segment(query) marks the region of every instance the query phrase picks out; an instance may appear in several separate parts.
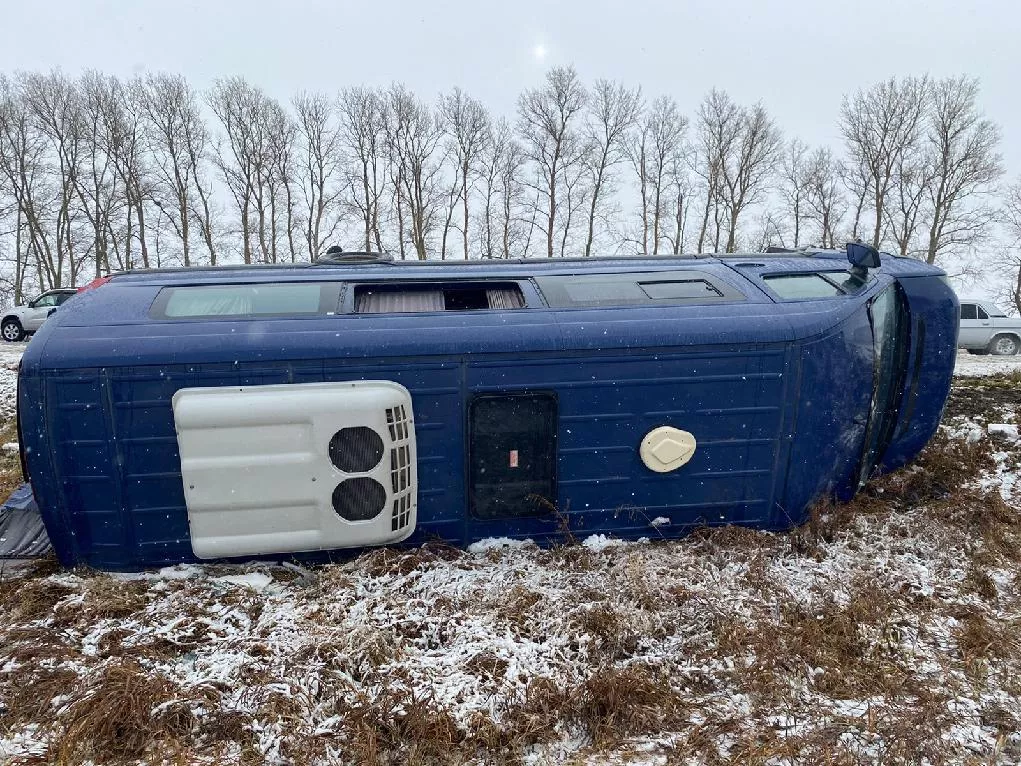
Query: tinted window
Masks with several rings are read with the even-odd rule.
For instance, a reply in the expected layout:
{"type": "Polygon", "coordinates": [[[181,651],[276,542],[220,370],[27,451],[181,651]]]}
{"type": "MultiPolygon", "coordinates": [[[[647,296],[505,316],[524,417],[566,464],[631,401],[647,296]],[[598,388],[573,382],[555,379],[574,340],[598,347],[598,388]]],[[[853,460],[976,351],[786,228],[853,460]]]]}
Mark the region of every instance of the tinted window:
{"type": "Polygon", "coordinates": [[[675,281],[638,282],[639,286],[650,298],[657,300],[686,299],[695,299],[709,297],[722,297],[722,293],[704,280],[682,280],[675,281]]]}
{"type": "Polygon", "coordinates": [[[62,305],[75,294],[71,293],[63,293],[58,295],[57,302],[57,306],[62,305]]]}
{"type": "Polygon", "coordinates": [[[169,318],[209,317],[236,317],[282,315],[313,315],[335,310],[338,286],[313,283],[275,283],[273,284],[192,286],[167,288],[161,291],[153,308],[153,315],[169,318]],[[331,304],[330,295],[334,296],[331,304]]]}
{"type": "Polygon", "coordinates": [[[803,274],[801,275],[776,275],[763,277],[768,287],[780,297],[788,300],[826,298],[843,295],[842,291],[834,284],[819,274],[803,274]]]}
{"type": "Polygon", "coordinates": [[[562,275],[538,277],[536,281],[550,306],[556,308],[701,303],[742,300],[744,296],[728,284],[720,282],[701,272],[680,272],[562,275]]]}
{"type": "Polygon", "coordinates": [[[977,319],[977,313],[976,306],[972,304],[961,304],[960,308],[961,310],[961,320],[972,320],[977,319]]]}
{"type": "Polygon", "coordinates": [[[989,319],[988,315],[983,308],[981,306],[977,307],[978,318],[982,320],[989,319]]]}

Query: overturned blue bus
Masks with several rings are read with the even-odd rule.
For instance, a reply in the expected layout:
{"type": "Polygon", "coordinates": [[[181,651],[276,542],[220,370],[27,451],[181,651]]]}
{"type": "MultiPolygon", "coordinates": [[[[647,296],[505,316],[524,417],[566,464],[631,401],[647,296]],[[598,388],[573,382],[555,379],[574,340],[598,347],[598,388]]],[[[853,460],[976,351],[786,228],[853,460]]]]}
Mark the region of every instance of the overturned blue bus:
{"type": "Polygon", "coordinates": [[[493,536],[553,541],[567,525],[575,535],[678,536],[699,525],[738,524],[776,530],[803,522],[810,505],[826,496],[849,497],[873,474],[900,466],[917,454],[935,432],[949,391],[957,335],[957,300],[939,269],[850,244],[847,250],[717,256],[404,263],[369,254],[333,256],[305,265],[127,272],[77,295],[45,324],[24,353],[19,380],[19,424],[24,466],[60,561],[118,571],[208,559],[318,557],[346,549],[440,539],[459,546],[493,536]]]}

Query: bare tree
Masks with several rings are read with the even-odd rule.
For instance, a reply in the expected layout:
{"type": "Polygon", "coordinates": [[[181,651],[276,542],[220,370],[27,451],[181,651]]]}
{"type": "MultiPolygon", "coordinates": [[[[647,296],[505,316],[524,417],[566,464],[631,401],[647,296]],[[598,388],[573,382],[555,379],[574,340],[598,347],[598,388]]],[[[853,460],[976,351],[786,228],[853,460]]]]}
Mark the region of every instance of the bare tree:
{"type": "Polygon", "coordinates": [[[781,172],[779,189],[780,195],[784,202],[793,230],[792,246],[797,249],[801,243],[801,226],[807,215],[807,199],[809,195],[810,182],[808,152],[808,146],[798,138],[792,138],[785,147],[780,164],[781,172]]]}
{"type": "Polygon", "coordinates": [[[469,258],[469,199],[479,172],[477,165],[486,146],[486,142],[490,135],[490,116],[483,105],[463,92],[460,88],[455,88],[451,93],[441,98],[440,111],[443,126],[449,140],[448,152],[454,161],[454,181],[452,187],[458,191],[455,199],[461,201],[462,213],[461,227],[464,260],[469,258]]]}
{"type": "Polygon", "coordinates": [[[684,151],[684,137],[688,120],[680,112],[672,97],[661,96],[653,101],[636,130],[632,133],[627,149],[629,158],[638,178],[641,227],[641,253],[657,254],[666,230],[666,222],[675,220],[674,200],[670,188],[674,184],[676,174],[680,169],[684,151]]]}
{"type": "Polygon", "coordinates": [[[150,74],[132,85],[132,105],[143,118],[144,134],[154,180],[153,199],[181,242],[183,265],[192,265],[192,221],[197,220],[202,238],[208,250],[210,262],[215,265],[216,257],[213,243],[209,193],[205,179],[205,158],[208,142],[208,132],[201,115],[196,93],[181,75],[150,74]]]}
{"type": "Polygon", "coordinates": [[[1002,260],[1010,286],[1010,299],[1016,312],[1021,316],[1021,180],[1017,180],[1007,191],[1002,216],[1011,244],[1010,248],[1003,253],[1002,260]]]}
{"type": "Polygon", "coordinates": [[[890,234],[901,256],[908,256],[924,215],[923,207],[932,179],[932,166],[923,153],[921,147],[909,147],[896,158],[889,197],[893,199],[887,204],[884,214],[890,234]]]}
{"type": "Polygon", "coordinates": [[[502,118],[492,125],[483,156],[483,214],[482,257],[487,258],[510,258],[512,250],[516,250],[521,239],[519,212],[523,202],[524,190],[522,175],[526,160],[522,149],[513,136],[512,130],[506,119],[502,118]]]}
{"type": "Polygon", "coordinates": [[[115,108],[112,104],[115,98],[110,89],[112,85],[99,72],[89,71],[84,74],[73,91],[75,107],[83,141],[79,167],[74,175],[74,187],[84,213],[92,229],[92,242],[96,277],[111,271],[109,251],[116,239],[111,233],[111,222],[125,199],[111,156],[105,149],[106,139],[104,122],[109,111],[115,108]]]}
{"type": "Polygon", "coordinates": [[[340,217],[335,210],[343,190],[341,176],[344,161],[341,129],[337,119],[337,106],[326,94],[301,92],[294,98],[293,104],[297,117],[297,128],[300,146],[296,163],[304,201],[304,224],[302,235],[309,260],[314,260],[334,236],[340,223],[340,217]]]}
{"type": "Polygon", "coordinates": [[[678,154],[673,157],[668,174],[673,228],[672,234],[665,235],[671,247],[672,254],[676,255],[684,252],[687,223],[692,199],[692,191],[691,180],[687,171],[687,166],[682,155],[678,154]]]}
{"type": "Polygon", "coordinates": [[[62,74],[54,72],[48,75],[29,73],[18,76],[18,91],[32,122],[32,126],[46,141],[51,164],[50,175],[54,185],[51,209],[54,218],[51,238],[38,236],[35,245],[38,284],[43,287],[65,284],[65,275],[71,285],[76,283],[80,267],[94,248],[76,253],[75,221],[79,166],[83,159],[85,141],[75,85],[62,74]]]}
{"type": "Polygon", "coordinates": [[[721,224],[725,203],[724,193],[725,165],[735,150],[742,128],[743,117],[742,111],[725,92],[712,89],[700,106],[698,119],[699,149],[695,155],[697,159],[693,166],[695,173],[702,179],[705,189],[705,202],[703,206],[701,225],[696,247],[697,252],[702,253],[709,237],[713,237],[713,249],[718,251],[720,246],[721,224]],[[710,230],[710,218],[712,218],[712,234],[710,230]]]}
{"type": "Polygon", "coordinates": [[[875,247],[880,247],[887,215],[888,195],[903,157],[917,144],[922,126],[929,83],[927,78],[908,77],[901,81],[894,78],[877,84],[866,91],[859,90],[853,96],[843,98],[840,127],[844,137],[851,164],[855,167],[851,177],[861,182],[857,188],[871,190],[874,221],[871,243],[875,247]]]}
{"type": "Polygon", "coordinates": [[[53,281],[43,279],[42,264],[54,262],[54,252],[60,245],[53,240],[50,211],[57,209],[56,186],[51,182],[47,159],[48,141],[34,125],[18,86],[0,75],[0,175],[15,207],[14,222],[14,254],[15,272],[12,278],[12,297],[16,303],[21,301],[27,281],[31,281],[30,264],[36,265],[37,285],[42,288],[53,286],[53,281]]]}
{"type": "Polygon", "coordinates": [[[740,128],[730,156],[724,155],[722,178],[722,197],[729,213],[727,252],[735,252],[739,216],[748,207],[758,202],[766,191],[774,172],[782,140],[780,132],[766,112],[762,105],[757,104],[750,109],[741,111],[740,128]]]}
{"type": "Polygon", "coordinates": [[[558,229],[558,207],[561,203],[559,186],[564,184],[566,172],[581,160],[583,143],[576,124],[589,96],[573,67],[550,69],[543,87],[527,90],[517,99],[518,128],[527,158],[533,163],[536,177],[531,185],[543,209],[544,222],[539,225],[546,235],[546,255],[552,259],[555,252],[554,242],[558,229]]]}
{"type": "Polygon", "coordinates": [[[249,265],[253,260],[252,233],[251,219],[264,158],[261,112],[262,93],[240,77],[217,80],[207,97],[210,107],[223,126],[226,140],[218,140],[214,156],[215,161],[233,198],[239,214],[243,262],[249,265]]]}
{"type": "Polygon", "coordinates": [[[384,99],[374,90],[362,87],[344,89],[340,95],[339,104],[341,127],[341,141],[347,156],[346,165],[347,169],[346,194],[348,205],[357,211],[364,228],[363,250],[368,251],[383,251],[380,224],[381,217],[380,204],[385,188],[383,163],[385,151],[384,121],[386,114],[384,99]]]}
{"type": "MultiPolygon", "coordinates": [[[[145,151],[141,111],[137,107],[134,88],[124,86],[118,79],[107,77],[103,103],[103,150],[110,159],[122,190],[126,217],[123,241],[124,253],[123,261],[129,269],[135,264],[132,252],[133,241],[137,240],[142,267],[150,267],[147,212],[151,209],[155,186],[145,151]]],[[[119,237],[112,240],[117,251],[119,237]]]]}
{"type": "Polygon", "coordinates": [[[641,89],[627,89],[622,84],[600,79],[596,81],[593,87],[585,125],[585,137],[589,143],[585,157],[586,171],[589,175],[590,198],[586,239],[584,253],[586,257],[591,255],[597,217],[606,192],[612,193],[613,168],[627,157],[627,141],[628,133],[636,123],[641,109],[641,89]]]}
{"type": "Polygon", "coordinates": [[[295,215],[295,196],[296,174],[294,157],[298,125],[276,100],[268,99],[263,104],[266,123],[266,146],[267,162],[262,174],[269,205],[269,259],[271,263],[280,260],[280,240],[285,241],[290,262],[295,262],[297,257],[295,238],[298,221],[295,215]]]}
{"type": "Polygon", "coordinates": [[[836,232],[844,213],[844,202],[841,192],[841,165],[833,156],[832,151],[828,148],[817,148],[808,159],[806,172],[807,184],[805,202],[811,219],[815,221],[819,228],[820,246],[824,248],[836,248],[836,232]]]}
{"type": "MultiPolygon", "coordinates": [[[[409,236],[420,261],[428,258],[429,240],[442,197],[438,187],[440,167],[436,151],[442,136],[442,125],[430,107],[419,99],[402,85],[395,83],[387,93],[384,127],[387,154],[396,191],[399,221],[403,224],[406,211],[409,236]]],[[[401,224],[400,237],[404,234],[401,224]]]]}
{"type": "Polygon", "coordinates": [[[982,117],[977,104],[979,81],[961,76],[933,82],[926,138],[931,178],[926,190],[931,212],[925,258],[931,265],[943,253],[955,247],[974,243],[984,232],[993,218],[993,209],[985,202],[992,187],[1003,173],[1002,160],[997,151],[1000,140],[999,130],[991,121],[982,117]]]}

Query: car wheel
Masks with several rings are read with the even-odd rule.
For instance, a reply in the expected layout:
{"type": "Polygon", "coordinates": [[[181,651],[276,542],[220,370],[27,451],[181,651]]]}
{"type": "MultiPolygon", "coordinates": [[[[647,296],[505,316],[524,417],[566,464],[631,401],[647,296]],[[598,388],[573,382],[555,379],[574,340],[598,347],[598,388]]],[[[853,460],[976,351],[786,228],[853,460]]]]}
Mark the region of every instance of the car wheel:
{"type": "Polygon", "coordinates": [[[996,355],[1007,356],[1016,355],[1021,347],[1018,340],[1015,336],[1007,335],[998,335],[991,342],[989,348],[990,353],[996,355]]]}
{"type": "Polygon", "coordinates": [[[12,342],[16,342],[22,340],[25,336],[22,326],[17,319],[9,319],[0,326],[0,333],[5,341],[12,342]]]}

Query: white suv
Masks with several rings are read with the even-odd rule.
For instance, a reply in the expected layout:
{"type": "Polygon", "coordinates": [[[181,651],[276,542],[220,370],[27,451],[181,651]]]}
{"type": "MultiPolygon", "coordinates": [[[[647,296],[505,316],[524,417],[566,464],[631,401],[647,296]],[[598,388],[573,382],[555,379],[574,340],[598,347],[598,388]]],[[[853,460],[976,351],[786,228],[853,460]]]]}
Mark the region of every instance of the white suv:
{"type": "Polygon", "coordinates": [[[25,305],[15,307],[6,311],[0,324],[0,333],[5,341],[12,342],[19,341],[38,330],[46,319],[61,305],[78,292],[75,288],[57,288],[43,293],[25,305]]]}
{"type": "Polygon", "coordinates": [[[958,346],[977,354],[1016,355],[1021,351],[1021,319],[1008,317],[1003,311],[988,301],[960,298],[960,328],[958,346]]]}

